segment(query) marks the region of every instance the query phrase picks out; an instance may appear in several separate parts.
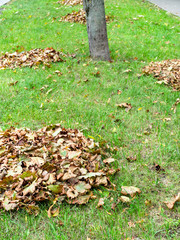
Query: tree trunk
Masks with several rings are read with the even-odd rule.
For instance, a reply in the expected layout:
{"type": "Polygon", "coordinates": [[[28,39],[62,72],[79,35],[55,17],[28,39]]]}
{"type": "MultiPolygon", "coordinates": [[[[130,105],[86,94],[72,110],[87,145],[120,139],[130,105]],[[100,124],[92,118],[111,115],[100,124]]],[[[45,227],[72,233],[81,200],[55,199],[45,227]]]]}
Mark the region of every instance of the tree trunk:
{"type": "Polygon", "coordinates": [[[95,60],[103,60],[107,61],[111,60],[110,57],[108,42],[106,25],[105,12],[104,4],[104,0],[83,0],[83,4],[85,12],[86,12],[87,28],[89,44],[89,48],[91,57],[95,60]]]}

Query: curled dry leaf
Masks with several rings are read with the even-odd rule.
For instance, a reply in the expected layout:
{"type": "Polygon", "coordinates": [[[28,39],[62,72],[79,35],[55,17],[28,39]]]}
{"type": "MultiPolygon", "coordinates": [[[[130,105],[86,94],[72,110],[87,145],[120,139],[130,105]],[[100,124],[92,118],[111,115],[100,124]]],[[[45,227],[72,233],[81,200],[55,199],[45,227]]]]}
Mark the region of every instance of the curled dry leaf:
{"type": "Polygon", "coordinates": [[[133,162],[137,160],[137,157],[135,156],[129,156],[125,158],[129,161],[127,162],[133,162]]]}
{"type": "Polygon", "coordinates": [[[121,189],[122,189],[121,192],[123,195],[131,195],[129,196],[133,197],[137,194],[135,193],[139,193],[140,195],[141,191],[139,188],[132,186],[122,186],[121,189]]]}
{"type": "Polygon", "coordinates": [[[169,209],[172,209],[174,206],[176,202],[180,202],[180,192],[174,197],[173,197],[171,201],[167,202],[165,202],[165,203],[169,209]]]}
{"type": "MultiPolygon", "coordinates": [[[[91,139],[85,137],[81,132],[76,129],[65,129],[59,124],[44,127],[36,131],[32,131],[29,129],[20,129],[12,128],[0,132],[0,207],[9,210],[24,207],[30,213],[34,211],[35,215],[38,211],[36,203],[40,201],[58,199],[58,202],[66,201],[72,204],[85,204],[91,199],[96,198],[90,191],[93,187],[97,187],[101,185],[108,187],[114,186],[110,181],[108,176],[118,171],[112,168],[109,168],[108,163],[113,161],[112,158],[108,158],[101,167],[101,152],[105,151],[105,145],[102,150],[98,144],[91,139]]],[[[51,211],[54,205],[48,211],[49,216],[58,214],[58,210],[51,211]]]]}
{"type": "Polygon", "coordinates": [[[123,103],[119,104],[116,104],[117,107],[121,108],[125,108],[126,113],[127,112],[132,109],[132,105],[128,103],[123,103]]]}

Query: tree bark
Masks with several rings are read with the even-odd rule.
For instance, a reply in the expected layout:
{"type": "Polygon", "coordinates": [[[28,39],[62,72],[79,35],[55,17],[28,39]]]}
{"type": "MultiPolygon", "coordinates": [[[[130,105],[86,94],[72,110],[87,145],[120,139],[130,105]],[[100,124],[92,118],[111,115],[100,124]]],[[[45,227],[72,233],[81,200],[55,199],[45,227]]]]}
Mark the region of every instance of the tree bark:
{"type": "Polygon", "coordinates": [[[104,0],[83,0],[83,6],[86,13],[87,29],[88,34],[89,46],[90,56],[95,60],[102,60],[107,61],[111,60],[110,57],[108,42],[106,24],[105,11],[104,4],[104,0]]]}

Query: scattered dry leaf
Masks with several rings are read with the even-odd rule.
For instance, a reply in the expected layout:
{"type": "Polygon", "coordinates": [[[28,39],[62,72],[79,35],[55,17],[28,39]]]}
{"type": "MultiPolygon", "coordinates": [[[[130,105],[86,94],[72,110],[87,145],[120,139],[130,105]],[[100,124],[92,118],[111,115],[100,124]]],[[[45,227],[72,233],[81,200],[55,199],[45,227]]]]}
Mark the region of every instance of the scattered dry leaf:
{"type": "Polygon", "coordinates": [[[172,109],[175,114],[176,112],[176,108],[179,103],[180,103],[180,99],[178,97],[176,101],[173,105],[172,104],[171,111],[172,109]]]}
{"type": "Polygon", "coordinates": [[[128,103],[123,103],[119,104],[116,104],[116,106],[121,108],[125,108],[126,113],[127,112],[132,109],[132,105],[128,103]]]}
{"type": "Polygon", "coordinates": [[[135,156],[129,156],[125,158],[129,161],[127,162],[133,162],[137,160],[137,157],[135,156]]]}
{"type": "Polygon", "coordinates": [[[174,206],[176,202],[180,202],[180,192],[174,197],[173,197],[171,201],[167,202],[165,202],[165,203],[169,209],[173,209],[174,206]]]}
{"type": "Polygon", "coordinates": [[[122,188],[121,193],[125,195],[131,195],[129,196],[133,197],[137,194],[135,193],[139,193],[140,195],[141,191],[139,188],[132,186],[123,186],[122,185],[121,190],[122,188]]]}
{"type": "Polygon", "coordinates": [[[99,208],[103,206],[104,204],[104,198],[100,198],[98,203],[97,208],[99,208]]]}
{"type": "Polygon", "coordinates": [[[130,203],[131,201],[131,199],[130,198],[125,196],[121,196],[119,199],[121,202],[126,203],[130,203]]]}
{"type": "Polygon", "coordinates": [[[130,228],[134,228],[135,226],[135,225],[131,220],[129,223],[128,221],[128,225],[130,228]]]}

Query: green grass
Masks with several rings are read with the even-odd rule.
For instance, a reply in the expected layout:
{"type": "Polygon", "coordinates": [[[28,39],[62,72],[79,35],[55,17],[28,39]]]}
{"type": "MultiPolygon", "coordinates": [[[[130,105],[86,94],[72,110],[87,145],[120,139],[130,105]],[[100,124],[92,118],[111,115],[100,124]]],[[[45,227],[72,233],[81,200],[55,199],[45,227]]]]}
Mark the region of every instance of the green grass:
{"type": "MultiPolygon", "coordinates": [[[[106,14],[112,16],[114,20],[108,24],[108,33],[111,55],[113,62],[94,62],[89,57],[86,27],[80,24],[75,24],[59,22],[60,17],[73,10],[79,10],[79,6],[74,7],[62,6],[54,0],[17,0],[6,6],[0,18],[0,30],[1,34],[0,43],[0,53],[12,52],[18,49],[26,49],[52,47],[65,53],[76,53],[76,58],[67,57],[66,62],[52,64],[50,68],[31,69],[27,68],[0,71],[0,127],[5,130],[11,126],[32,128],[37,129],[52,123],[61,123],[64,127],[77,128],[83,131],[86,136],[92,136],[98,141],[104,140],[117,149],[112,154],[117,160],[116,166],[122,169],[112,180],[117,186],[116,191],[111,191],[105,202],[103,209],[96,209],[98,198],[85,206],[73,206],[63,203],[60,208],[60,214],[57,218],[48,219],[46,210],[49,206],[41,204],[41,212],[37,217],[29,215],[22,210],[13,212],[0,211],[0,239],[35,239],[78,239],[125,239],[180,239],[180,222],[178,218],[179,205],[177,203],[173,210],[169,210],[162,202],[169,199],[178,192],[179,176],[179,149],[178,140],[179,136],[178,113],[179,107],[175,113],[170,109],[180,95],[167,86],[155,84],[156,80],[151,76],[138,76],[143,66],[147,65],[150,61],[179,58],[180,54],[180,31],[179,18],[172,16],[148,3],[140,0],[128,0],[120,1],[116,0],[106,1],[106,14]],[[135,198],[130,206],[119,203],[114,211],[111,210],[112,198],[116,201],[120,193],[122,185],[131,185],[139,187],[142,191],[141,195],[135,198]],[[127,113],[122,109],[117,109],[116,104],[124,102],[132,103],[133,108],[127,113]],[[153,163],[160,164],[166,171],[158,173],[152,169],[153,163]],[[126,157],[137,155],[137,160],[131,163],[127,162],[126,157]],[[150,135],[143,134],[150,124],[152,127],[150,135]],[[64,74],[59,77],[53,73],[58,69],[64,74]],[[152,201],[150,206],[145,205],[145,200],[152,201]],[[9,83],[19,81],[16,85],[10,87],[9,83]],[[96,71],[100,71],[100,77],[95,76],[96,71]],[[45,84],[49,86],[44,90],[40,90],[45,84]],[[134,223],[136,227],[129,227],[129,223],[134,223]],[[123,72],[128,69],[132,69],[130,73],[123,72]],[[118,95],[116,90],[121,90],[122,94],[118,95]],[[64,225],[60,226],[59,221],[63,221],[64,225]],[[172,118],[166,122],[165,118],[172,118]],[[52,77],[48,78],[51,73],[52,77]]],[[[107,194],[107,190],[102,189],[96,192],[101,197],[107,194]]]]}

